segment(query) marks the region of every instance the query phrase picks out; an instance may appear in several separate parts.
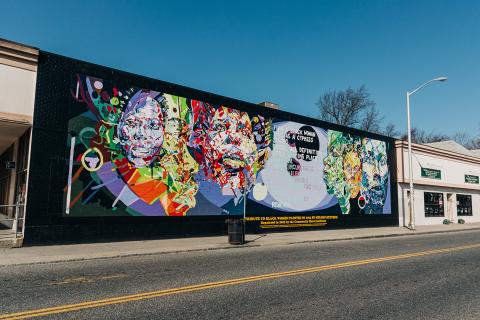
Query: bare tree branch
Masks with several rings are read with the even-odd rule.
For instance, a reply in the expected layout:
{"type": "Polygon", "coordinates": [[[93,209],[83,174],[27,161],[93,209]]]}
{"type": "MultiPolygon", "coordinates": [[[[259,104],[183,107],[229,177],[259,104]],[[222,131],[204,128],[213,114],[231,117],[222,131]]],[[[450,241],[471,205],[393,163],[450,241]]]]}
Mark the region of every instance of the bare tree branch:
{"type": "Polygon", "coordinates": [[[376,132],[380,131],[380,122],[383,120],[375,106],[375,102],[370,99],[370,95],[365,86],[362,86],[357,89],[347,88],[346,90],[338,91],[333,91],[331,90],[321,95],[318,100],[317,104],[320,113],[319,118],[326,121],[346,126],[360,128],[376,132]]]}
{"type": "Polygon", "coordinates": [[[375,106],[371,106],[365,113],[361,123],[360,128],[361,129],[366,131],[379,133],[382,131],[381,128],[381,124],[383,121],[384,117],[380,116],[380,114],[378,110],[377,110],[375,106]]]}
{"type": "Polygon", "coordinates": [[[400,131],[397,130],[395,125],[393,123],[389,123],[385,128],[382,133],[387,136],[395,138],[399,138],[401,134],[400,131]]]}
{"type": "MultiPolygon", "coordinates": [[[[411,129],[411,134],[412,142],[415,143],[429,143],[449,140],[451,139],[448,135],[440,133],[430,132],[428,133],[424,130],[415,127],[411,129]]],[[[401,139],[403,140],[407,140],[408,138],[407,134],[406,133],[402,135],[401,139]]]]}
{"type": "Polygon", "coordinates": [[[480,149],[480,137],[473,137],[468,134],[464,132],[458,132],[454,134],[453,139],[455,141],[460,144],[462,144],[465,148],[473,150],[474,149],[480,149]]]}
{"type": "MultiPolygon", "coordinates": [[[[340,91],[332,90],[326,92],[320,96],[316,104],[319,109],[319,119],[345,126],[356,128],[371,132],[379,133],[388,136],[405,140],[407,139],[407,135],[398,131],[394,124],[390,123],[383,128],[382,125],[384,118],[376,107],[375,102],[370,99],[370,95],[364,84],[356,89],[349,88],[340,91]]],[[[469,149],[480,149],[480,123],[478,137],[471,137],[464,133],[458,133],[451,137],[443,133],[429,132],[416,128],[412,128],[412,141],[415,143],[426,143],[442,141],[453,139],[469,149]]]]}

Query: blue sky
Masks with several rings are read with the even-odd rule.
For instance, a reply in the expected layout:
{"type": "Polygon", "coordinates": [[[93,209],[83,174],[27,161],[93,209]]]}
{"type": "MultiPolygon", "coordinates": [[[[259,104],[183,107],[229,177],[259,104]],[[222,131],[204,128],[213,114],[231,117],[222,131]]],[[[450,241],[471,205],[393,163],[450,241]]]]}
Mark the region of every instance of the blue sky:
{"type": "Polygon", "coordinates": [[[86,1],[19,1],[1,0],[0,37],[35,46],[48,51],[252,102],[268,100],[280,104],[282,109],[309,116],[318,116],[315,103],[320,94],[328,90],[366,85],[387,123],[391,122],[404,132],[406,127],[405,92],[436,76],[445,75],[450,79],[444,83],[433,83],[412,97],[412,124],[425,130],[451,134],[460,131],[478,135],[480,124],[480,93],[479,87],[480,64],[480,2],[474,1],[280,1],[86,1]]]}

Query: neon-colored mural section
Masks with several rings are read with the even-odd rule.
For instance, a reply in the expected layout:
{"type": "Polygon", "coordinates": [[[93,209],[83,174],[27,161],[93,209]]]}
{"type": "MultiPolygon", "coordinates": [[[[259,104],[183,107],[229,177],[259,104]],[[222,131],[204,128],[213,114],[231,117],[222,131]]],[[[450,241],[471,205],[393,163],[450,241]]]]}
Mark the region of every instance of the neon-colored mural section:
{"type": "Polygon", "coordinates": [[[297,122],[274,120],[273,126],[274,134],[274,146],[270,158],[262,171],[258,174],[257,182],[249,199],[277,212],[288,213],[308,213],[337,214],[347,215],[352,213],[359,214],[391,214],[389,171],[387,160],[387,151],[385,142],[312,126],[308,126],[297,122]]]}
{"type": "Polygon", "coordinates": [[[238,110],[151,90],[132,87],[121,87],[94,77],[79,75],[71,93],[74,99],[83,106],[84,112],[68,121],[71,135],[79,136],[75,139],[72,188],[68,216],[111,215],[160,216],[211,215],[243,215],[245,197],[254,186],[257,174],[262,170],[271,150],[270,121],[258,115],[252,116],[238,110]]]}
{"type": "Polygon", "coordinates": [[[323,158],[324,166],[324,180],[327,187],[327,192],[336,198],[339,204],[342,214],[350,214],[352,203],[363,213],[370,214],[389,213],[390,207],[389,202],[385,208],[389,187],[389,171],[387,163],[386,143],[382,141],[367,138],[363,138],[332,130],[328,130],[328,138],[327,155],[323,158]]]}

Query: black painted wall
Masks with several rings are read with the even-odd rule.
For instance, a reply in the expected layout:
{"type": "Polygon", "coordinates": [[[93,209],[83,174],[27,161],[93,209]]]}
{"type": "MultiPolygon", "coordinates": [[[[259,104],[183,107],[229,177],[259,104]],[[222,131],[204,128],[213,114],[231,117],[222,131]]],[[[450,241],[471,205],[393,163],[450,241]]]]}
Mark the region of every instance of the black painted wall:
{"type": "MultiPolygon", "coordinates": [[[[45,52],[40,52],[38,69],[34,115],[26,224],[26,243],[43,242],[92,241],[104,239],[116,239],[120,240],[136,238],[181,237],[196,235],[215,235],[226,234],[225,216],[197,217],[116,217],[70,218],[61,217],[64,206],[64,188],[67,184],[68,152],[67,144],[68,134],[68,119],[83,112],[72,97],[71,88],[77,74],[87,74],[96,76],[114,83],[150,89],[230,107],[270,117],[283,119],[386,141],[389,150],[392,209],[392,215],[377,215],[357,217],[350,217],[348,223],[334,223],[329,227],[354,227],[392,225],[398,225],[397,194],[394,157],[393,139],[379,135],[348,128],[278,110],[274,110],[249,103],[113,69],[45,52]]],[[[250,205],[249,210],[256,208],[250,205]]]]}

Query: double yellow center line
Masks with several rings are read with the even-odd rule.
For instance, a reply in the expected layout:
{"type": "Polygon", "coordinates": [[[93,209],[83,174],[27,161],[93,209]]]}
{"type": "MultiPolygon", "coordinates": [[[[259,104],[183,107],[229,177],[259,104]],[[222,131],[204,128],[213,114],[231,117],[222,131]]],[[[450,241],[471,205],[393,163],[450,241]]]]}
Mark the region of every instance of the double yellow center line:
{"type": "Polygon", "coordinates": [[[274,279],[285,277],[317,272],[344,268],[404,259],[451,252],[470,249],[480,248],[480,243],[478,244],[473,244],[456,247],[445,248],[385,257],[353,261],[335,264],[314,267],[294,270],[233,279],[194,285],[135,294],[116,297],[54,307],[0,315],[0,320],[6,320],[23,319],[63,313],[79,310],[99,307],[161,297],[166,296],[203,290],[220,287],[229,286],[252,282],[274,279]]]}

